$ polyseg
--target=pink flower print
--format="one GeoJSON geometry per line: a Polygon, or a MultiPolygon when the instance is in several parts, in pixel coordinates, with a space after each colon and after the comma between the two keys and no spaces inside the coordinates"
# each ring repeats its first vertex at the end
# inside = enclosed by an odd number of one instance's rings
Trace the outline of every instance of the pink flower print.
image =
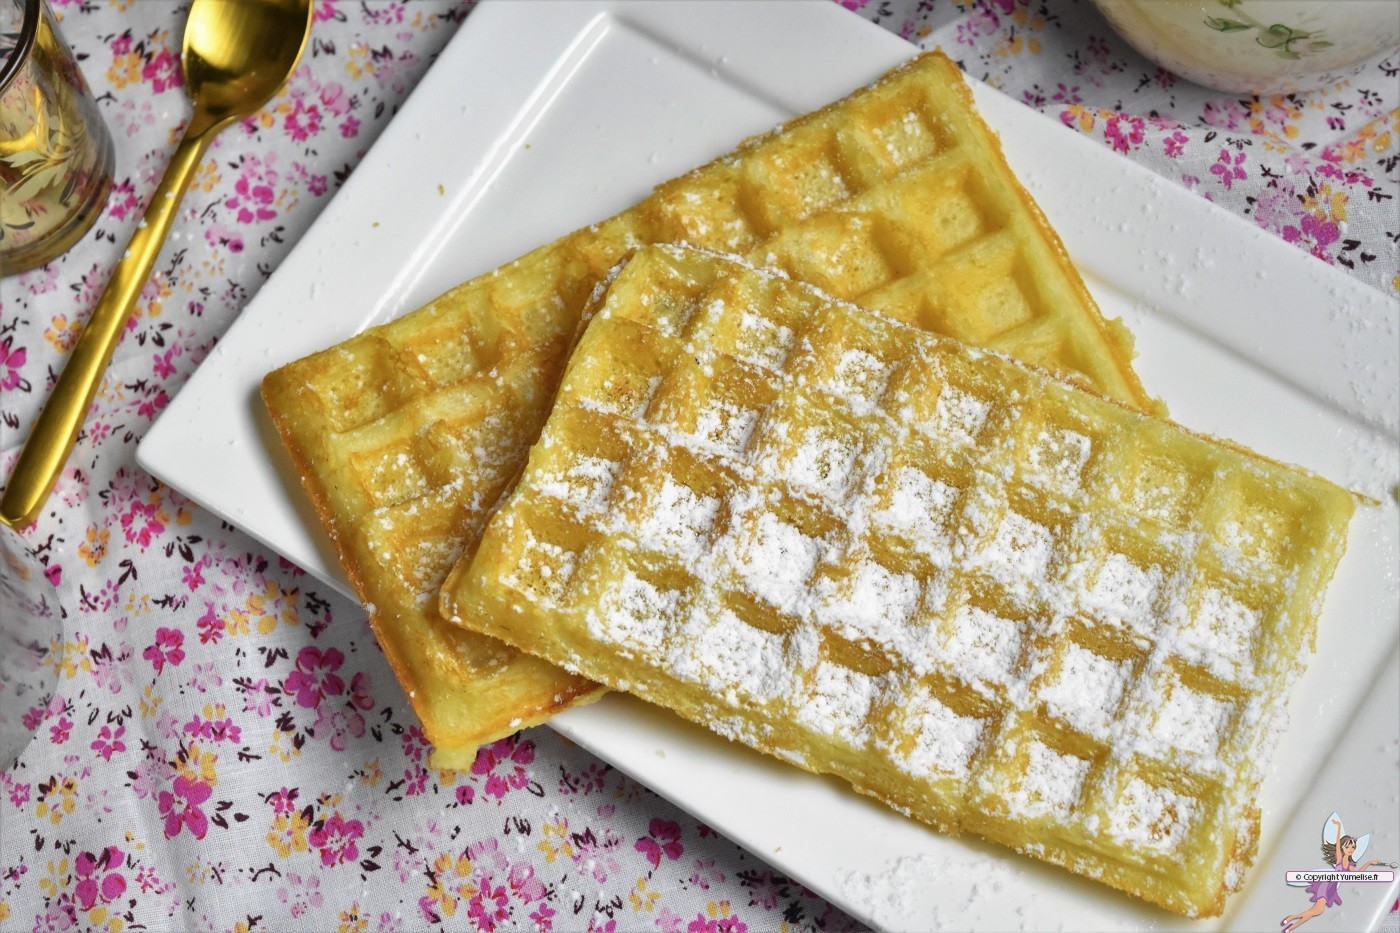
{"type": "Polygon", "coordinates": [[[547,890],[544,884],[535,876],[533,867],[528,864],[521,863],[511,867],[508,876],[508,884],[513,893],[522,900],[528,902],[541,899],[546,896],[547,890]]]}
{"type": "Polygon", "coordinates": [[[1114,150],[1120,152],[1127,152],[1141,145],[1144,137],[1144,121],[1140,118],[1125,114],[1117,114],[1108,120],[1104,129],[1105,139],[1111,143],[1114,150]]]}
{"type": "Polygon", "coordinates": [[[575,845],[581,864],[589,867],[592,878],[600,884],[604,884],[610,875],[615,875],[620,869],[620,864],[612,853],[623,840],[620,836],[611,830],[606,830],[600,844],[590,827],[583,834],[574,836],[575,845]]]}
{"type": "Polygon", "coordinates": [[[212,603],[206,603],[206,611],[197,621],[200,644],[216,643],[222,639],[226,632],[226,622],[215,613],[212,603]]]}
{"type": "Polygon", "coordinates": [[[263,677],[258,679],[247,681],[244,691],[244,701],[243,712],[251,713],[264,718],[270,716],[275,705],[279,690],[263,677]]]}
{"type": "Polygon", "coordinates": [[[715,868],[715,864],[713,859],[695,861],[695,870],[689,879],[690,884],[697,886],[703,890],[708,890],[712,884],[720,884],[726,879],[723,872],[715,868]]]}
{"type": "Polygon", "coordinates": [[[541,902],[534,911],[530,913],[529,918],[535,922],[537,929],[541,933],[548,933],[553,930],[553,918],[557,913],[547,902],[541,902]]]}
{"type": "Polygon", "coordinates": [[[1176,158],[1180,156],[1184,150],[1185,144],[1189,141],[1189,137],[1180,129],[1176,129],[1168,136],[1164,137],[1163,142],[1164,154],[1171,158],[1176,158]]]}
{"type": "MultiPolygon", "coordinates": [[[[195,563],[184,567],[182,571],[182,581],[192,593],[205,583],[203,571],[209,562],[207,557],[202,557],[195,563]]],[[[206,614],[213,614],[213,602],[206,602],[206,614]]]]}
{"type": "Polygon", "coordinates": [[[416,767],[404,770],[405,796],[417,796],[425,793],[428,774],[424,768],[415,766],[416,767]]]}
{"type": "Polygon", "coordinates": [[[1205,124],[1220,129],[1235,130],[1248,125],[1248,113],[1238,100],[1230,99],[1218,103],[1212,102],[1206,104],[1203,111],[1202,119],[1205,124]]]}
{"type": "Polygon", "coordinates": [[[519,789],[528,786],[529,776],[524,767],[533,761],[535,754],[533,742],[526,740],[522,741],[516,736],[509,736],[479,750],[472,767],[472,773],[488,777],[482,791],[500,801],[511,789],[519,789]],[[496,771],[498,765],[513,763],[513,767],[504,775],[496,771]]]}
{"type": "Polygon", "coordinates": [[[129,215],[139,212],[141,205],[140,199],[136,196],[134,187],[129,179],[123,179],[113,185],[109,196],[107,209],[110,216],[117,220],[123,220],[129,215]]]}
{"type": "Polygon", "coordinates": [[[374,706],[374,700],[370,692],[372,688],[370,675],[365,672],[357,672],[351,679],[349,703],[361,711],[370,711],[374,706]]]}
{"type": "Polygon", "coordinates": [[[1082,99],[1079,93],[1079,85],[1067,86],[1063,83],[1058,83],[1056,93],[1051,97],[1052,101],[1069,104],[1077,104],[1082,103],[1082,99]]]}
{"type": "Polygon", "coordinates": [[[138,763],[134,771],[131,788],[138,799],[146,799],[157,796],[170,780],[172,772],[170,765],[163,760],[148,758],[138,763]]]}
{"type": "Polygon", "coordinates": [[[329,113],[339,116],[349,113],[352,108],[352,101],[346,94],[343,86],[337,82],[331,82],[322,86],[319,96],[322,107],[329,113]]]}
{"type": "MultiPolygon", "coordinates": [[[[340,123],[340,132],[342,137],[349,139],[357,136],[360,128],[360,121],[353,116],[349,116],[340,123]]],[[[324,193],[324,183],[320,192],[314,191],[312,193],[318,195],[324,193]]]]}
{"type": "Polygon", "coordinates": [[[752,877],[750,905],[758,906],[765,910],[770,911],[776,907],[781,886],[770,870],[766,869],[752,877]]]}
{"type": "Polygon", "coordinates": [[[359,820],[353,819],[347,821],[338,813],[333,813],[330,817],[315,824],[308,837],[310,844],[320,852],[321,862],[324,867],[332,867],[341,863],[355,861],[358,856],[357,840],[363,836],[363,825],[359,820]]]}
{"type": "Polygon", "coordinates": [[[153,354],[153,367],[157,376],[162,379],[167,378],[175,373],[176,369],[173,361],[175,357],[181,355],[181,348],[177,346],[172,346],[163,353],[153,354]]]}
{"type": "Polygon", "coordinates": [[[590,919],[589,923],[586,929],[586,933],[617,933],[617,923],[615,918],[604,918],[595,913],[590,919]]]}
{"type": "Polygon", "coordinates": [[[300,790],[293,788],[284,787],[266,797],[266,802],[272,806],[274,814],[281,815],[292,813],[297,809],[296,802],[300,790]]]}
{"type": "Polygon", "coordinates": [[[315,9],[315,18],[317,22],[335,19],[344,22],[345,20],[344,14],[336,13],[334,0],[320,0],[315,9]]]}
{"type": "Polygon", "coordinates": [[[323,652],[315,646],[306,646],[298,653],[295,670],[289,674],[284,686],[284,692],[295,697],[299,706],[312,710],[326,696],[338,696],[344,693],[345,686],[341,677],[334,672],[343,664],[344,656],[338,649],[331,648],[323,652]]]}
{"type": "Polygon", "coordinates": [[[160,93],[169,88],[177,88],[183,86],[183,77],[178,59],[169,48],[163,48],[152,59],[143,66],[142,73],[143,80],[149,83],[155,92],[160,93]]]}
{"type": "Polygon", "coordinates": [[[995,11],[988,6],[977,5],[966,15],[958,26],[956,42],[962,45],[977,46],[979,38],[995,34],[1000,26],[1000,19],[995,11]]]}
{"type": "Polygon", "coordinates": [[[1210,168],[1211,173],[1216,176],[1223,186],[1229,191],[1235,181],[1245,179],[1248,175],[1242,166],[1245,160],[1245,155],[1243,151],[1235,153],[1232,157],[1229,149],[1222,149],[1216,161],[1210,168]]]}
{"type": "MultiPolygon", "coordinates": [[[[331,710],[324,706],[319,709],[318,717],[312,730],[316,736],[327,736],[330,748],[338,752],[344,751],[351,737],[358,739],[364,736],[366,729],[364,717],[357,711],[347,706],[337,710],[331,710]]],[[[426,773],[419,769],[424,779],[424,784],[420,784],[417,791],[410,789],[409,794],[420,793],[426,781],[426,773]]]]}
{"type": "Polygon", "coordinates": [[[364,8],[368,22],[380,24],[402,23],[404,18],[404,11],[403,4],[399,2],[394,2],[364,8]]]}
{"type": "Polygon", "coordinates": [[[125,879],[116,869],[122,868],[124,857],[122,851],[117,846],[108,846],[96,855],[86,852],[80,853],[74,861],[74,874],[76,881],[74,896],[80,910],[91,910],[100,903],[107,904],[119,898],[126,889],[125,879]]]}
{"type": "Polygon", "coordinates": [[[221,222],[215,221],[206,228],[204,235],[207,242],[211,247],[226,246],[231,253],[241,253],[246,246],[241,234],[228,228],[221,222]]]}
{"type": "Polygon", "coordinates": [[[478,892],[471,898],[468,908],[468,915],[474,923],[477,929],[490,933],[496,929],[498,924],[508,920],[510,915],[509,902],[504,885],[494,884],[490,878],[484,878],[481,883],[478,892]]]}
{"type": "Polygon", "coordinates": [[[70,737],[73,723],[65,717],[60,716],[59,721],[50,728],[51,740],[52,744],[64,744],[70,737]]]}
{"type": "Polygon", "coordinates": [[[14,348],[12,344],[12,337],[7,335],[0,342],[0,391],[10,391],[22,387],[24,391],[28,391],[30,387],[28,381],[22,378],[19,371],[27,359],[27,350],[23,347],[14,348]]]}
{"type": "Polygon", "coordinates": [[[683,917],[672,912],[669,907],[663,906],[656,920],[657,927],[664,933],[682,933],[684,921],[683,917]]]}
{"type": "Polygon", "coordinates": [[[208,818],[199,806],[211,796],[212,786],[179,774],[174,780],[173,791],[162,791],[158,798],[158,807],[160,815],[165,818],[164,833],[167,838],[174,838],[185,828],[198,840],[202,840],[208,832],[208,818]]]}
{"type": "MultiPolygon", "coordinates": [[[[144,399],[137,405],[137,413],[144,418],[151,419],[166,407],[169,401],[169,395],[161,388],[155,394],[144,399]]],[[[161,530],[165,527],[161,525],[161,530]]]]}
{"type": "Polygon", "coordinates": [[[109,47],[115,55],[125,55],[131,51],[132,43],[132,36],[130,30],[127,30],[112,40],[109,47]]]}
{"type": "Polygon", "coordinates": [[[277,171],[272,168],[273,156],[269,155],[265,161],[256,156],[248,155],[243,157],[240,176],[234,185],[235,195],[225,200],[225,207],[237,210],[236,219],[244,224],[272,219],[278,215],[272,207],[275,199],[275,185],[279,176],[277,171]]]}
{"type": "Polygon", "coordinates": [[[182,646],[184,639],[183,633],[166,627],[161,627],[157,629],[155,644],[146,648],[142,656],[151,662],[157,674],[161,673],[165,665],[178,666],[183,660],[185,656],[182,646]]]}
{"type": "Polygon", "coordinates": [[[99,731],[98,738],[90,743],[90,748],[100,754],[105,761],[109,761],[114,753],[125,751],[127,746],[121,740],[124,733],[124,726],[118,724],[114,731],[110,725],[103,725],[99,731]]]}
{"type": "Polygon", "coordinates": [[[120,523],[128,543],[135,543],[143,550],[149,547],[152,541],[165,530],[164,516],[155,502],[134,501],[121,515],[120,523]]]}
{"type": "MultiPolygon", "coordinates": [[[[422,762],[429,744],[427,739],[419,726],[413,725],[405,729],[401,739],[404,755],[413,761],[422,762]]],[[[482,751],[478,750],[477,761],[481,758],[482,751]]]]}
{"type": "Polygon", "coordinates": [[[1329,220],[1321,219],[1310,213],[1303,213],[1299,226],[1289,225],[1283,226],[1282,235],[1285,241],[1309,247],[1311,254],[1328,263],[1333,263],[1334,259],[1326,248],[1338,240],[1340,232],[1337,224],[1329,220]]]}
{"type": "Polygon", "coordinates": [[[462,784],[457,787],[455,793],[455,797],[458,804],[464,805],[468,805],[472,803],[475,797],[475,789],[469,784],[462,784]]]}
{"type": "Polygon", "coordinates": [[[10,787],[9,798],[13,806],[17,808],[21,808],[25,807],[30,799],[31,793],[31,784],[16,782],[10,787]]]}
{"type": "Polygon", "coordinates": [[[867,6],[870,0],[839,0],[841,6],[849,10],[855,11],[867,6]]]}
{"type": "Polygon", "coordinates": [[[60,564],[49,564],[44,571],[44,576],[53,587],[58,587],[62,578],[62,569],[60,564]]]}
{"type": "Polygon", "coordinates": [[[321,116],[319,108],[315,105],[307,105],[302,97],[295,98],[293,110],[284,118],[284,127],[294,141],[303,141],[319,132],[321,128],[321,116]]]}
{"type": "Polygon", "coordinates": [[[684,850],[680,841],[681,831],[677,823],[653,817],[649,825],[649,835],[638,839],[634,846],[635,850],[643,853],[651,862],[653,869],[659,868],[663,855],[670,860],[678,860],[684,850]]]}
{"type": "Polygon", "coordinates": [[[199,716],[194,716],[184,727],[184,733],[196,739],[205,739],[216,742],[225,741],[236,744],[241,740],[241,728],[228,718],[213,720],[206,720],[199,716]]]}
{"type": "Polygon", "coordinates": [[[1295,234],[1299,232],[1296,227],[1304,213],[1295,188],[1291,181],[1284,179],[1271,184],[1260,191],[1256,198],[1253,215],[1256,224],[1263,228],[1284,237],[1283,231],[1286,226],[1295,225],[1295,234]]]}

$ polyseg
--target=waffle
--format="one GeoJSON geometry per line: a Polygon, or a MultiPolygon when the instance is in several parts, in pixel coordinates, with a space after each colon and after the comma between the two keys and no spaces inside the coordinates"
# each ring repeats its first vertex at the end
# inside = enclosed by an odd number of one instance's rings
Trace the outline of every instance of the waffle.
{"type": "Polygon", "coordinates": [[[468,762],[478,742],[541,720],[591,687],[442,623],[433,608],[439,584],[463,546],[474,543],[486,511],[537,435],[566,358],[565,348],[592,287],[628,251],[646,242],[681,242],[741,253],[914,324],[1000,350],[1076,378],[1136,408],[1154,405],[1130,368],[1129,337],[1117,322],[1104,321],[1039,211],[1009,171],[994,136],[978,118],[956,67],[939,53],[917,58],[854,96],[741,145],[735,152],[665,185],[630,211],[562,238],[440,297],[423,309],[272,373],[264,382],[263,397],[358,594],[368,604],[379,639],[437,749],[436,763],[468,762]]]}
{"type": "Polygon", "coordinates": [[[1014,847],[1192,917],[1217,915],[1255,853],[1260,782],[1353,513],[1352,495],[1324,480],[1128,409],[999,354],[986,353],[837,301],[808,286],[712,254],[660,245],[639,251],[600,296],[520,484],[488,526],[474,560],[457,565],[443,588],[443,615],[592,679],[665,706],[726,736],[820,773],[829,773],[946,832],[967,831],[1014,847]]]}

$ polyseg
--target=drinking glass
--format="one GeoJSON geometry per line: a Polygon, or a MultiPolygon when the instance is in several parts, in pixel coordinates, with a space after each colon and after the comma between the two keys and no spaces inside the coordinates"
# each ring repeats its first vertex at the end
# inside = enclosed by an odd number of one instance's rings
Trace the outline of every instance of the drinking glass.
{"type": "Polygon", "coordinates": [[[50,262],[80,239],[101,212],[111,186],[114,169],[114,146],[94,100],[45,0],[0,0],[0,276],[15,274],[50,262]]]}

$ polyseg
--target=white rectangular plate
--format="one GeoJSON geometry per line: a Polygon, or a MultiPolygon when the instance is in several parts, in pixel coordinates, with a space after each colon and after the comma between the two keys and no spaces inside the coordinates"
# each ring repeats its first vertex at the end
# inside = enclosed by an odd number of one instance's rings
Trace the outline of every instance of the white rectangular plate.
{"type": "MultiPolygon", "coordinates": [[[[940,836],[851,792],[843,784],[778,764],[620,694],[555,718],[554,727],[872,925],[893,928],[1271,928],[1285,913],[1307,907],[1304,893],[1284,887],[1283,870],[1317,867],[1317,831],[1332,809],[1372,837],[1372,852],[1388,859],[1400,854],[1397,826],[1397,586],[1397,388],[1400,371],[1393,331],[1380,341],[1361,323],[1395,324],[1387,298],[985,86],[975,88],[979,107],[1003,139],[1009,159],[1058,229],[1107,314],[1123,315],[1138,337],[1141,377],[1189,427],[1234,438],[1266,454],[1306,466],[1384,500],[1361,511],[1328,603],[1316,655],[1292,702],[1293,724],[1280,743],[1263,798],[1264,830],[1258,864],[1224,919],[1195,925],[998,847],[940,836]]],[[[729,149],[745,136],[845,95],[914,53],[911,45],[831,4],[588,1],[484,3],[473,13],[369,155],[145,438],[137,458],[147,470],[339,589],[349,592],[265,415],[257,387],[266,371],[350,337],[538,245],[635,203],[656,184],[729,149]]],[[[1396,893],[1352,885],[1325,920],[1331,928],[1371,927],[1396,893]]]]}

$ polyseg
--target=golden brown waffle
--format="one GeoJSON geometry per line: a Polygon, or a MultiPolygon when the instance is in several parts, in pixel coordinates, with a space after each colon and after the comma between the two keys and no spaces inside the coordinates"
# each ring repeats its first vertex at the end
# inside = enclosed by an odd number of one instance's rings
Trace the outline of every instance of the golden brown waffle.
{"type": "Polygon", "coordinates": [[[361,599],[370,604],[377,635],[438,750],[437,763],[469,762],[475,745],[519,725],[536,723],[590,689],[588,685],[442,623],[432,608],[439,584],[463,545],[474,544],[483,516],[534,440],[563,367],[567,341],[594,284],[629,250],[644,243],[681,241],[745,254],[915,324],[997,349],[1079,378],[1136,408],[1153,405],[1131,369],[1129,339],[1118,323],[1104,321],[1042,216],[1008,169],[995,138],[978,117],[956,66],[937,53],[918,58],[853,96],[744,144],[732,154],[662,186],[643,203],[601,224],[578,231],[445,294],[422,310],[271,373],[262,394],[361,599]]]}
{"type": "Polygon", "coordinates": [[[999,841],[1190,916],[1217,915],[1255,854],[1259,784],[1353,512],[1352,495],[1326,481],[1130,410],[1007,358],[933,336],[825,296],[808,286],[707,253],[663,245],[639,251],[601,295],[520,484],[488,526],[473,562],[460,562],[442,589],[445,616],[816,772],[830,773],[936,827],[999,841]]]}

